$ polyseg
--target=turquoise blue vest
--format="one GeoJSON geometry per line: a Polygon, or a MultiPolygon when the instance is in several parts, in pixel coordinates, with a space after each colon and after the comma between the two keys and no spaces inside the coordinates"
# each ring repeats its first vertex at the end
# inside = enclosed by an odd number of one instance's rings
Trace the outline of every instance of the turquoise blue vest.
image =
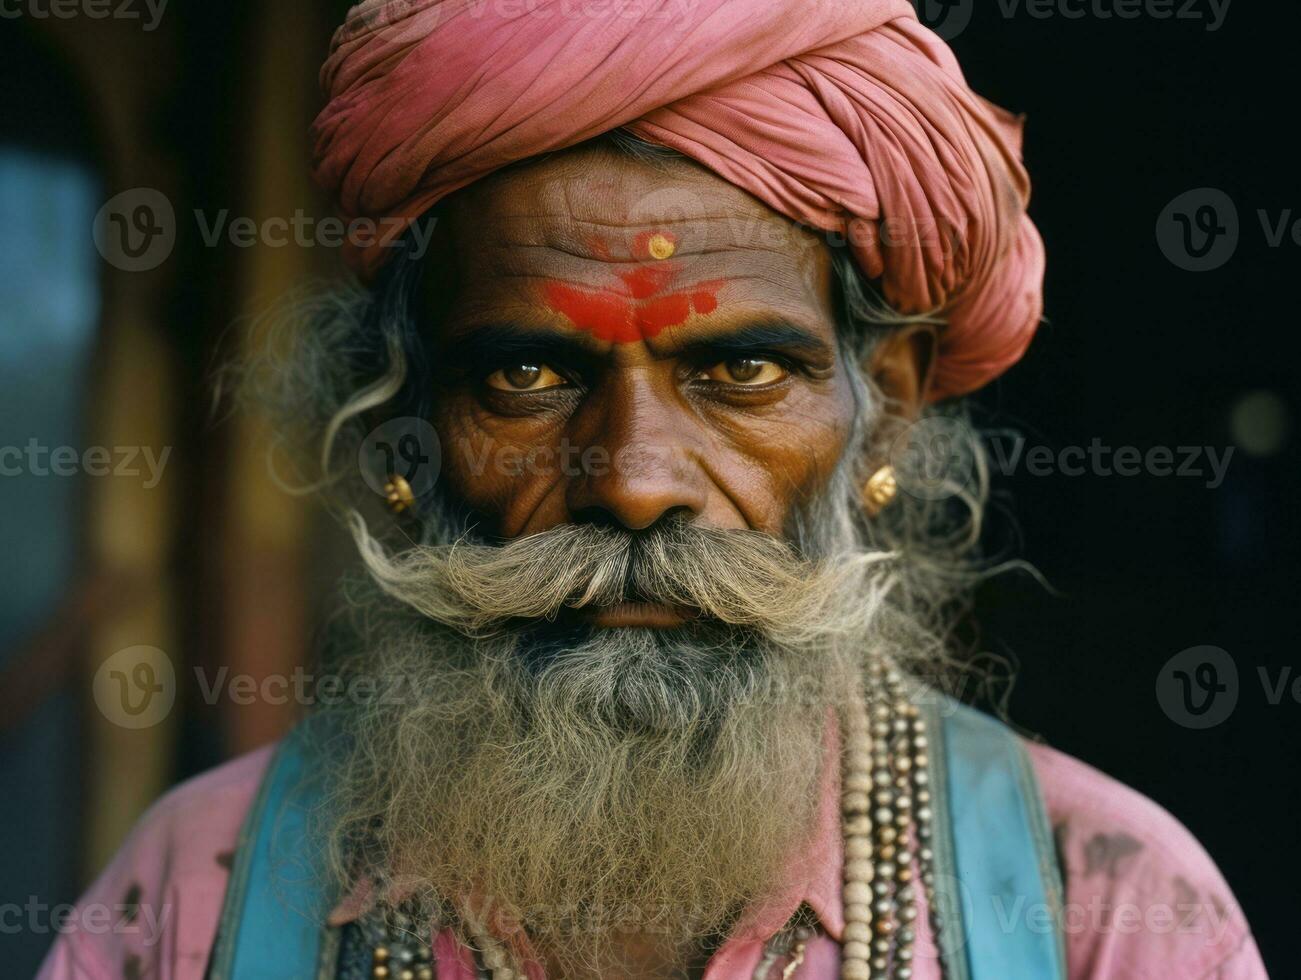
{"type": "MultiPolygon", "coordinates": [[[[1051,835],[1032,768],[1019,740],[1001,722],[950,701],[926,709],[930,731],[939,733],[942,750],[930,752],[936,903],[941,914],[941,954],[946,980],[1066,980],[1061,922],[1062,886],[1051,835]]],[[[301,731],[284,740],[271,764],[242,830],[209,972],[209,980],[335,980],[339,933],[324,925],[331,905],[308,833],[309,811],[315,801],[310,791],[312,752],[301,731]]]]}

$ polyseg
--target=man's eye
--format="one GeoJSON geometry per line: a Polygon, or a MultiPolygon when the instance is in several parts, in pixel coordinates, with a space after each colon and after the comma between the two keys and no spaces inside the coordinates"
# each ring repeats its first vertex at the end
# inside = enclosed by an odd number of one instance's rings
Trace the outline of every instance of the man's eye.
{"type": "Polygon", "coordinates": [[[703,377],[713,381],[734,385],[759,386],[773,383],[784,379],[789,372],[784,366],[775,361],[761,358],[737,358],[716,364],[703,373],[703,377]]]}
{"type": "Polygon", "coordinates": [[[565,378],[545,364],[535,363],[521,363],[497,370],[486,379],[486,383],[494,389],[511,392],[539,391],[561,386],[567,383],[565,378]]]}

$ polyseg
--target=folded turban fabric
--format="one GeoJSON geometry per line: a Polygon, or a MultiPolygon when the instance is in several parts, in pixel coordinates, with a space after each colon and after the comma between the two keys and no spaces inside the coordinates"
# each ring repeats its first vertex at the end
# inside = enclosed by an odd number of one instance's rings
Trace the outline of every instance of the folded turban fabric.
{"type": "MultiPolygon", "coordinates": [[[[894,308],[906,314],[943,316],[933,398],[972,392],[1021,357],[1042,315],[1043,244],[1026,214],[1029,180],[1020,160],[1022,121],[971,92],[948,45],[919,22],[909,0],[368,0],[355,7],[335,36],[321,79],[329,102],[314,124],[316,178],[348,217],[386,221],[390,240],[440,199],[505,165],[580,142],[617,127],[682,152],[793,220],[839,236],[894,308]]],[[[394,252],[381,244],[352,249],[347,260],[367,279],[394,252]]]]}

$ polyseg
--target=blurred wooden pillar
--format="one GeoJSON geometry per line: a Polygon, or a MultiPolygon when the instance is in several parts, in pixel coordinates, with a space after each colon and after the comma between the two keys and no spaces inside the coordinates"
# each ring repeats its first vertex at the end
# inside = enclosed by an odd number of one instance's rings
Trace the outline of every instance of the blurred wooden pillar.
{"type": "MultiPolygon", "coordinates": [[[[144,645],[162,650],[174,669],[177,683],[184,683],[191,651],[177,633],[175,613],[180,594],[172,566],[182,480],[178,472],[177,365],[165,311],[175,272],[171,262],[147,273],[122,272],[103,264],[102,336],[91,373],[91,411],[86,428],[86,446],[148,448],[156,455],[169,452],[161,481],[150,489],[140,477],[110,476],[87,480],[87,569],[104,576],[115,598],[97,616],[87,640],[88,655],[79,684],[88,706],[85,718],[83,867],[88,878],[106,864],[138,817],[172,781],[177,713],[174,709],[146,728],[128,727],[92,695],[100,665],[120,651],[144,645]]],[[[155,32],[142,32],[133,22],[82,18],[41,22],[53,43],[70,59],[83,79],[102,143],[106,198],[131,187],[150,186],[176,201],[174,159],[156,138],[160,107],[176,76],[176,31],[167,17],[155,32]]]]}
{"type": "MultiPolygon", "coordinates": [[[[137,311],[125,314],[108,336],[99,362],[104,372],[96,399],[101,409],[91,428],[91,444],[103,446],[148,446],[156,453],[169,450],[168,466],[158,486],[147,490],[140,482],[111,477],[93,482],[90,514],[92,564],[122,584],[122,601],[113,605],[99,621],[91,640],[89,690],[102,663],[120,651],[144,645],[162,650],[172,665],[175,683],[184,684],[189,668],[189,648],[177,634],[175,612],[179,591],[171,571],[178,489],[175,467],[175,365],[154,324],[136,320],[137,311]]],[[[86,868],[97,869],[107,863],[136,819],[172,781],[175,736],[179,720],[174,710],[148,728],[124,728],[120,718],[96,699],[98,710],[90,711],[87,780],[86,868]]]]}
{"type": "MultiPolygon", "coordinates": [[[[272,482],[267,462],[271,436],[268,420],[252,413],[237,416],[226,436],[229,449],[225,480],[222,602],[224,629],[216,667],[228,666],[230,676],[250,675],[260,681],[275,676],[291,677],[309,659],[310,635],[306,556],[311,501],[289,496],[272,482]]],[[[267,219],[291,220],[298,210],[320,217],[323,205],[310,181],[307,129],[320,104],[316,79],[331,25],[320,0],[279,0],[261,7],[251,41],[243,189],[246,214],[262,226],[267,219]]],[[[332,250],[295,244],[275,247],[264,241],[243,251],[237,262],[238,348],[255,355],[264,343],[266,325],[261,315],[287,292],[331,266],[332,250]]],[[[226,700],[221,705],[229,750],[240,753],[280,736],[295,718],[299,705],[272,703],[259,695],[246,705],[226,700]]]]}
{"type": "MultiPolygon", "coordinates": [[[[307,503],[286,495],[271,482],[267,466],[268,425],[262,417],[239,416],[215,436],[204,422],[208,393],[195,383],[205,365],[183,364],[184,351],[225,332],[233,318],[236,346],[251,352],[261,343],[256,317],[286,291],[332,266],[332,249],[267,246],[241,249],[224,240],[198,252],[191,209],[263,220],[326,213],[309,180],[307,128],[319,105],[317,74],[336,12],[310,0],[279,0],[274,4],[237,4],[214,14],[228,28],[219,39],[202,34],[204,19],[178,8],[147,33],[132,21],[79,18],[39,22],[83,79],[103,141],[105,198],[132,187],[158,188],[176,207],[179,253],[152,272],[126,273],[104,266],[104,338],[97,355],[87,445],[149,447],[157,454],[172,449],[161,484],[146,489],[140,480],[109,478],[90,481],[87,500],[89,565],[117,581],[131,583],[94,622],[79,685],[87,700],[83,867],[88,877],[103,868],[141,813],[177,778],[177,732],[211,717],[196,700],[195,666],[203,666],[209,686],[222,666],[232,675],[289,675],[308,658],[307,503]],[[164,650],[176,675],[176,704],[157,725],[126,728],[97,707],[91,692],[99,667],[117,652],[141,645],[164,650]],[[189,132],[178,132],[176,97],[213,92],[213,81],[183,57],[196,32],[237,85],[223,83],[189,132]],[[214,285],[186,292],[187,305],[174,303],[181,282],[214,285]],[[194,557],[177,553],[203,544],[194,557]],[[236,87],[242,99],[225,98],[236,87]]],[[[226,754],[262,744],[283,732],[297,712],[293,704],[235,704],[223,687],[214,710],[224,729],[226,754]]]]}

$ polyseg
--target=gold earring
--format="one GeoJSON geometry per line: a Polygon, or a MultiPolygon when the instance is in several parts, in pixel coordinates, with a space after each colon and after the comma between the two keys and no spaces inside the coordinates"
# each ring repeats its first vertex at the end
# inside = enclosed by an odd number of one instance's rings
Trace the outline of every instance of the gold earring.
{"type": "Polygon", "coordinates": [[[869,517],[876,517],[898,494],[898,483],[894,466],[886,465],[875,471],[868,480],[864,489],[863,502],[869,517]]]}
{"type": "Polygon", "coordinates": [[[413,507],[415,503],[415,496],[409,483],[403,476],[392,474],[384,488],[388,505],[394,514],[401,514],[413,507]]]}

